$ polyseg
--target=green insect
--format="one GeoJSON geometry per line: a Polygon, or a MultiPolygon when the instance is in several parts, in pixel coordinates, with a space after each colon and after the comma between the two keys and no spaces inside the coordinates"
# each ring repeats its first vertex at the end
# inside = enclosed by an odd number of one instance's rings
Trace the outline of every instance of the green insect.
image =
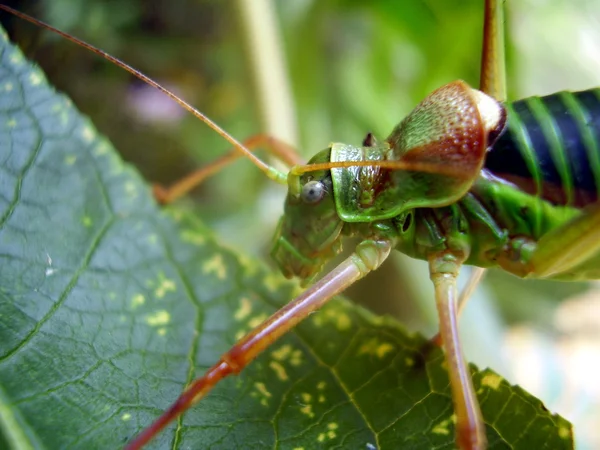
{"type": "MultiPolygon", "coordinates": [[[[461,81],[450,83],[432,93],[382,141],[369,134],[361,146],[335,143],[319,152],[306,164],[287,146],[272,138],[259,137],[242,145],[198,111],[144,75],[111,56],[57,30],[53,30],[108,59],[170,96],[235,146],[235,152],[174,189],[156,193],[164,201],[172,201],[207,176],[242,153],[271,179],[288,188],[284,214],[277,228],[272,255],[285,277],[299,277],[309,288],[242,339],[202,376],[191,384],[169,410],[128,445],[129,450],[143,447],[167,425],[207,394],[223,377],[240,372],[261,352],[337,294],[380,266],[393,249],[428,262],[439,315],[440,339],[445,349],[456,417],[456,440],[461,449],[486,449],[485,427],[461,347],[458,331],[459,296],[456,282],[462,264],[484,268],[499,267],[520,277],[565,280],[600,279],[600,209],[597,202],[600,189],[600,154],[598,147],[600,132],[600,90],[557,94],[505,104],[501,2],[486,0],[481,82],[477,91],[461,81]],[[326,262],[339,254],[344,236],[361,239],[353,254],[315,283],[326,262]],[[261,161],[247,147],[267,145],[274,155],[291,166],[286,174],[261,161]]],[[[461,301],[465,300],[483,271],[477,270],[461,301]]],[[[0,8],[52,29],[5,6],[0,8]]]]}

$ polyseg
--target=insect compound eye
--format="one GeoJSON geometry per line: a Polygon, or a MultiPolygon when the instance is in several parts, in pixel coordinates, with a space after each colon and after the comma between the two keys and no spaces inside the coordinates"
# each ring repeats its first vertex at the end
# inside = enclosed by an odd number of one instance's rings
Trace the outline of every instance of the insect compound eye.
{"type": "Polygon", "coordinates": [[[316,181],[310,181],[303,186],[301,196],[303,201],[307,203],[316,203],[320,201],[323,197],[325,193],[325,187],[322,182],[316,181]]]}

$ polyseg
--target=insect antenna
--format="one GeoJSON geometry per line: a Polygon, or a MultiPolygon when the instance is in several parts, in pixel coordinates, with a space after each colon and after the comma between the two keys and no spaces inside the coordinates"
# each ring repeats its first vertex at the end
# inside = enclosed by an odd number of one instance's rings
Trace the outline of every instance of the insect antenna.
{"type": "Polygon", "coordinates": [[[5,5],[0,4],[0,9],[10,13],[24,20],[51,31],[80,46],[102,57],[125,70],[142,81],[162,92],[177,103],[186,110],[202,121],[232,145],[238,151],[245,156],[263,172],[269,178],[284,186],[287,182],[287,175],[266,163],[254,155],[250,150],[204,114],[188,103],[171,91],[133,67],[102,50],[84,41],[58,29],[44,22],[5,5]]]}
{"type": "Polygon", "coordinates": [[[300,175],[304,173],[334,169],[339,168],[362,167],[379,167],[383,169],[396,170],[400,170],[429,173],[449,176],[459,178],[466,178],[465,172],[463,167],[433,162],[421,161],[393,160],[365,160],[361,161],[337,161],[322,163],[317,163],[295,166],[291,168],[291,172],[295,175],[300,175]]]}

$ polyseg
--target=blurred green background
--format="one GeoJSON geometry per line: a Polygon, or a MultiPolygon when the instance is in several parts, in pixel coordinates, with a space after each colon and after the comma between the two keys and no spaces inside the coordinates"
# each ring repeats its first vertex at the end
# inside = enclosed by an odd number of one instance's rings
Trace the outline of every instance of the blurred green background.
{"type": "MultiPolygon", "coordinates": [[[[30,1],[4,2],[102,48],[172,89],[239,139],[266,130],[296,146],[306,159],[333,141],[359,143],[369,130],[382,138],[430,91],[459,77],[476,86],[479,72],[483,2],[479,0],[369,0],[277,0],[187,0],[176,2],[161,0],[62,0],[30,1]]],[[[541,397],[548,407],[575,422],[578,448],[600,448],[600,436],[594,425],[600,416],[600,388],[595,381],[600,374],[600,292],[593,284],[529,282],[492,270],[472,300],[461,323],[469,357],[481,366],[489,366],[541,397]]],[[[227,151],[227,144],[212,131],[157,92],[92,53],[4,13],[0,18],[29,57],[40,64],[56,88],[67,93],[149,182],[170,183],[227,151]]],[[[510,99],[600,86],[600,0],[508,0],[506,6],[507,70],[510,99]]],[[[284,189],[272,185],[249,163],[241,160],[194,191],[183,203],[194,210],[231,246],[268,260],[269,235],[281,213],[284,189]]],[[[435,332],[436,316],[427,271],[423,264],[399,255],[351,290],[349,295],[376,312],[395,315],[410,329],[429,334],[435,332]]]]}

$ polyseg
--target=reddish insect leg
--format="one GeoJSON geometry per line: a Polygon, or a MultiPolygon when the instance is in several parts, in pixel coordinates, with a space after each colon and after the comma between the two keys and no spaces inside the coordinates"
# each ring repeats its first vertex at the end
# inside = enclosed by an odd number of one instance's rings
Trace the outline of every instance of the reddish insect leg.
{"type": "MultiPolygon", "coordinates": [[[[480,282],[484,275],[487,270],[482,268],[476,267],[472,267],[467,283],[461,291],[458,301],[457,310],[457,314],[459,317],[465,307],[467,302],[480,282]]],[[[442,339],[439,332],[430,340],[435,344],[442,347],[442,339]]]]}
{"type": "Polygon", "coordinates": [[[263,351],[310,314],[321,307],[330,299],[373,270],[377,269],[390,253],[393,244],[388,241],[365,241],[358,245],[354,253],[324,277],[291,302],[277,312],[242,339],[220,358],[219,362],[207,370],[204,376],[192,382],[168,410],[126,447],[127,450],[136,450],[141,448],[155,436],[169,423],[205,396],[220,380],[229,375],[239,373],[263,351]]]}
{"type": "MultiPolygon", "coordinates": [[[[209,164],[186,176],[171,186],[167,188],[160,185],[154,185],[153,192],[156,199],[162,204],[166,204],[172,202],[186,194],[205,180],[242,156],[243,156],[238,149],[234,148],[224,155],[209,164]]],[[[263,148],[271,153],[289,167],[303,163],[301,158],[291,146],[271,136],[263,134],[257,134],[243,141],[242,145],[251,151],[259,148],[263,148]]]]}
{"type": "Polygon", "coordinates": [[[431,278],[434,284],[439,320],[440,334],[445,351],[456,418],[457,440],[458,447],[463,450],[482,450],[486,448],[486,442],[485,427],[473,386],[471,377],[463,354],[458,331],[457,278],[461,263],[453,254],[444,253],[433,255],[429,262],[431,278]]]}

